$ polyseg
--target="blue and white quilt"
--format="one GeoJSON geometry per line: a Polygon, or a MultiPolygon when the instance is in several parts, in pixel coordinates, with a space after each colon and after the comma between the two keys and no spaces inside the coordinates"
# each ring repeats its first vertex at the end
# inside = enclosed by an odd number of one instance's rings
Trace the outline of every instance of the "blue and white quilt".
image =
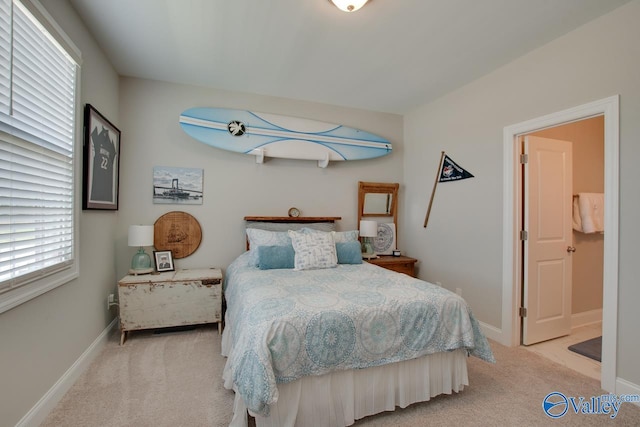
{"type": "Polygon", "coordinates": [[[299,271],[291,269],[261,270],[249,263],[249,254],[245,253],[235,260],[226,271],[225,292],[227,306],[225,334],[230,334],[231,350],[228,355],[224,376],[226,381],[232,380],[234,390],[242,396],[248,408],[255,413],[268,416],[270,404],[278,400],[277,384],[290,382],[304,376],[325,374],[331,371],[366,368],[420,357],[429,354],[465,348],[470,354],[490,362],[495,361],[489,345],[469,307],[461,297],[441,287],[366,263],[354,265],[341,264],[334,268],[299,271]]]}

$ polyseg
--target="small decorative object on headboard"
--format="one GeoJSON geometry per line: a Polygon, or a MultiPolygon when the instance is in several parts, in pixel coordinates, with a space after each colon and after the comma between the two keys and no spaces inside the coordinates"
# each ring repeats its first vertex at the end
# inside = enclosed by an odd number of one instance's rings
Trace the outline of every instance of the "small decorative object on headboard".
{"type": "Polygon", "coordinates": [[[288,216],[291,217],[296,218],[300,216],[300,212],[298,208],[294,207],[291,207],[288,211],[288,216]]]}

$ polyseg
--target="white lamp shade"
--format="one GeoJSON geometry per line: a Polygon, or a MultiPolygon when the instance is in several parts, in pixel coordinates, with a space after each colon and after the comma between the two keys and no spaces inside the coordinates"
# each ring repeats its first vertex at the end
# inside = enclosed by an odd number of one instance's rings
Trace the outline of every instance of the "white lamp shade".
{"type": "Polygon", "coordinates": [[[358,10],[367,3],[368,0],[331,0],[334,5],[343,11],[348,12],[353,12],[358,10]]]}
{"type": "Polygon", "coordinates": [[[142,225],[132,225],[129,227],[128,238],[128,246],[139,247],[152,246],[154,242],[154,226],[142,225]]]}
{"type": "Polygon", "coordinates": [[[378,226],[376,221],[365,220],[361,220],[360,222],[359,229],[361,238],[362,237],[377,237],[377,231],[378,226]]]}

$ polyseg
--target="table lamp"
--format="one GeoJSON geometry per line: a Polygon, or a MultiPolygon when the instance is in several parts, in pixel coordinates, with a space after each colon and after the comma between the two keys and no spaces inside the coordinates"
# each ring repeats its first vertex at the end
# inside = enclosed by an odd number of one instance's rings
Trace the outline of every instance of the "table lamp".
{"type": "Polygon", "coordinates": [[[377,256],[374,251],[373,238],[377,237],[377,230],[378,226],[376,221],[365,220],[361,220],[359,226],[360,235],[362,239],[361,249],[363,258],[368,259],[376,258],[377,256]]]}
{"type": "Polygon", "coordinates": [[[145,252],[144,247],[147,246],[152,246],[154,242],[154,226],[138,225],[130,225],[128,233],[128,246],[133,247],[140,247],[132,259],[129,274],[150,274],[153,270],[150,256],[145,252]]]}

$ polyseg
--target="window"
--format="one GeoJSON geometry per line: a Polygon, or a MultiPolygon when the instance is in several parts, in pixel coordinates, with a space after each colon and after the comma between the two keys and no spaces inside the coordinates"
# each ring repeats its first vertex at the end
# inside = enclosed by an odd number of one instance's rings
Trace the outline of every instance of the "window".
{"type": "Polygon", "coordinates": [[[42,7],[36,0],[0,0],[0,312],[5,311],[77,276],[76,249],[76,216],[77,206],[74,179],[76,123],[77,87],[79,68],[79,54],[42,7]]]}

